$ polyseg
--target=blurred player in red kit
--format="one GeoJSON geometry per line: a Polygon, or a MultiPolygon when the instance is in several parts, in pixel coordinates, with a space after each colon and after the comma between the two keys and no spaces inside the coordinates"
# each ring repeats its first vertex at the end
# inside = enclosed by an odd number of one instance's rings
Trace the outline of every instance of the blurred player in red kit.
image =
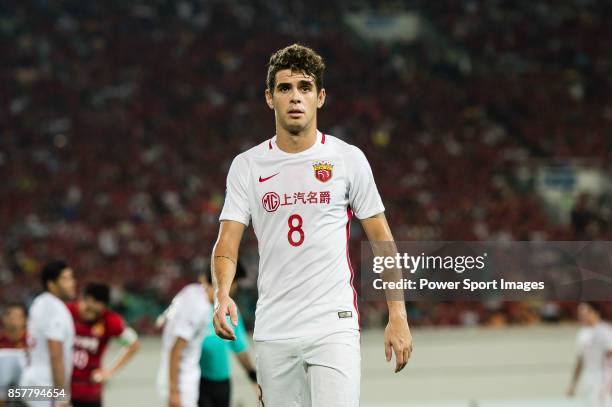
{"type": "Polygon", "coordinates": [[[17,349],[26,348],[26,327],[27,315],[25,307],[19,303],[10,303],[3,308],[2,317],[3,326],[0,330],[0,348],[4,348],[17,349]]]}
{"type": "Polygon", "coordinates": [[[7,392],[8,388],[18,383],[26,363],[26,331],[27,315],[25,307],[19,303],[11,303],[1,308],[2,324],[0,328],[0,406],[4,406],[7,398],[7,392]]]}
{"type": "Polygon", "coordinates": [[[103,384],[114,376],[133,356],[139,350],[139,343],[137,333],[131,328],[126,326],[124,321],[120,315],[108,309],[108,305],[110,301],[110,291],[108,285],[96,283],[90,283],[85,289],[81,297],[75,302],[67,304],[74,321],[76,332],[74,348],[74,364],[71,390],[73,407],[93,407],[102,405],[103,384]],[[124,349],[109,369],[102,368],[102,357],[111,338],[117,338],[124,349]]]}

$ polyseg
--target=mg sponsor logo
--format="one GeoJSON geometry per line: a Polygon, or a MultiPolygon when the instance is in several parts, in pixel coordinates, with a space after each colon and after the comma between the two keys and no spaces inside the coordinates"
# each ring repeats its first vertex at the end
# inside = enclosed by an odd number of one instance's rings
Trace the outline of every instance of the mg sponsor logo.
{"type": "Polygon", "coordinates": [[[273,212],[277,210],[280,205],[280,197],[277,193],[273,192],[268,192],[263,196],[262,200],[262,204],[264,208],[267,212],[273,212]]]}

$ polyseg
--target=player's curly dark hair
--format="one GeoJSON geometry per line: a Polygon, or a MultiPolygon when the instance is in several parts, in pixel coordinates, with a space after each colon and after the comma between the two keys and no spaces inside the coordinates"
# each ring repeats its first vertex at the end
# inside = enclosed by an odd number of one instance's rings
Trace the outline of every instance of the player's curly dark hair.
{"type": "Polygon", "coordinates": [[[41,271],[40,277],[44,292],[48,290],[48,283],[52,281],[54,282],[58,280],[64,269],[69,267],[67,263],[61,260],[57,260],[49,262],[45,265],[41,271]]]}
{"type": "Polygon", "coordinates": [[[103,283],[90,282],[85,288],[83,295],[85,297],[89,296],[95,300],[101,302],[106,305],[109,305],[110,301],[110,287],[103,283]]]}
{"type": "Polygon", "coordinates": [[[286,69],[290,69],[314,77],[317,92],[323,88],[323,75],[325,67],[322,57],[310,48],[299,44],[293,44],[277,51],[271,55],[268,65],[268,70],[266,84],[268,89],[273,92],[275,85],[276,72],[286,69]]]}

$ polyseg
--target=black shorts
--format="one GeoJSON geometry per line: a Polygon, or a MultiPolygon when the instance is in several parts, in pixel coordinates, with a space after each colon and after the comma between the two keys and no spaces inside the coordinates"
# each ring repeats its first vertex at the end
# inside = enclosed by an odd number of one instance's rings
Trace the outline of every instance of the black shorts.
{"type": "Polygon", "coordinates": [[[226,380],[218,381],[201,378],[200,383],[200,387],[198,407],[230,407],[230,398],[231,390],[230,379],[226,380]]]}
{"type": "Polygon", "coordinates": [[[72,400],[71,402],[72,407],[102,407],[102,405],[101,401],[97,401],[93,402],[89,401],[84,401],[72,400]]]}

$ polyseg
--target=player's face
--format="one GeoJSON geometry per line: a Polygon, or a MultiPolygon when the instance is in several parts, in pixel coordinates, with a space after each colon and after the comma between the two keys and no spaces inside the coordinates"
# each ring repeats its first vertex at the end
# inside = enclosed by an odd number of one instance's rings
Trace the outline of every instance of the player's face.
{"type": "Polygon", "coordinates": [[[25,313],[23,309],[19,307],[12,307],[8,309],[3,317],[3,325],[9,330],[16,331],[25,329],[26,321],[26,317],[25,313]]]}
{"type": "Polygon", "coordinates": [[[58,289],[58,294],[61,299],[65,300],[69,300],[75,298],[76,292],[76,283],[73,272],[71,268],[65,268],[62,272],[58,278],[55,283],[58,289]]]}
{"type": "Polygon", "coordinates": [[[83,320],[88,321],[94,321],[99,319],[104,311],[106,307],[104,303],[96,300],[90,296],[84,296],[79,302],[78,306],[79,308],[79,315],[83,320]]]}
{"type": "Polygon", "coordinates": [[[579,321],[583,324],[588,325],[592,324],[592,323],[595,318],[595,313],[588,304],[581,303],[578,307],[578,317],[579,321]]]}
{"type": "Polygon", "coordinates": [[[314,77],[306,75],[302,72],[293,71],[289,69],[285,69],[276,73],[275,82],[275,87],[272,93],[266,88],[266,100],[269,107],[275,111],[276,124],[290,133],[297,134],[309,128],[316,123],[315,119],[317,109],[323,106],[325,99],[325,89],[317,90],[314,77]]]}

